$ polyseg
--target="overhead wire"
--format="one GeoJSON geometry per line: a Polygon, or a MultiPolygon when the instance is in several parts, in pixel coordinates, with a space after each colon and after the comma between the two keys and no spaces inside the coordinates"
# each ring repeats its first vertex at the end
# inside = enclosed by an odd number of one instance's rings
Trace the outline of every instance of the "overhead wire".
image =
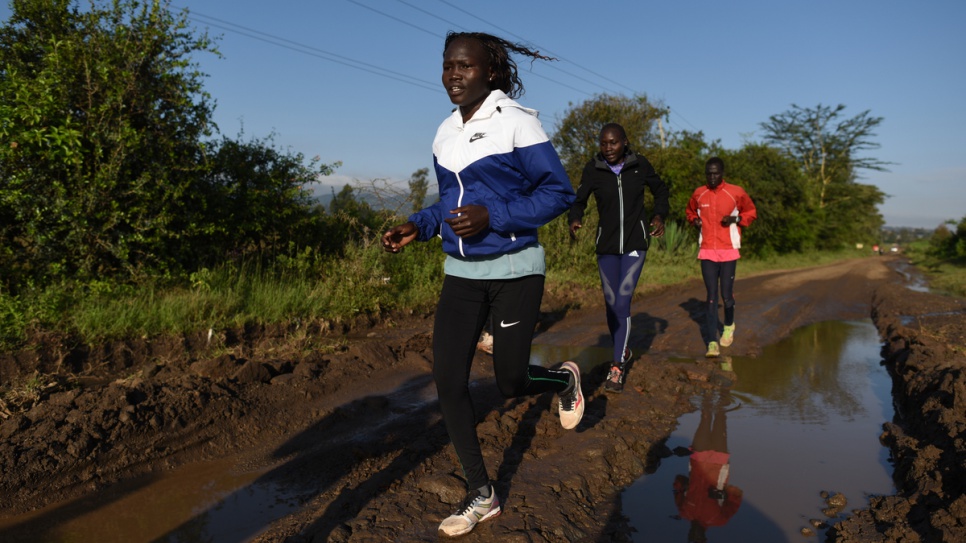
{"type": "MultiPolygon", "coordinates": [[[[364,4],[356,0],[345,0],[348,2],[369,10],[388,18],[432,35],[441,39],[445,39],[444,35],[437,34],[413,24],[405,21],[378,9],[364,4]]],[[[585,95],[591,96],[593,93],[580,89],[561,81],[546,76],[532,71],[529,72],[534,76],[585,95]]],[[[462,28],[458,25],[426,11],[402,0],[397,0],[412,8],[432,16],[448,24],[462,28]]],[[[554,68],[553,64],[549,64],[550,68],[554,68]]],[[[592,81],[584,80],[590,83],[595,84],[592,81]]]]}
{"type": "MultiPolygon", "coordinates": [[[[562,60],[603,80],[619,86],[633,93],[637,93],[638,91],[624,84],[609,78],[562,56],[529,40],[480,17],[457,5],[447,0],[437,0],[437,1],[465,14],[519,40],[531,43],[536,47],[562,60]]],[[[669,114],[673,114],[680,118],[682,121],[696,130],[698,129],[673,108],[668,107],[669,114]]],[[[599,86],[610,92],[614,92],[600,84],[569,73],[565,72],[572,76],[599,86]]],[[[409,3],[403,0],[396,0],[409,6],[409,3]]],[[[549,65],[553,68],[553,64],[549,65]]]]}
{"type": "MultiPolygon", "coordinates": [[[[331,62],[442,94],[442,90],[436,83],[417,78],[405,73],[397,72],[372,64],[254,29],[186,8],[182,8],[187,12],[189,19],[199,23],[331,62]]],[[[441,39],[446,37],[437,33],[355,0],[345,0],[353,4],[376,13],[396,22],[441,39]]],[[[490,22],[446,0],[438,1],[521,41],[528,42],[525,38],[490,22]]],[[[632,92],[638,92],[632,88],[601,75],[556,53],[537,44],[532,45],[537,48],[602,79],[618,85],[632,92]]],[[[451,26],[465,31],[466,27],[441,17],[405,0],[396,0],[401,4],[439,20],[451,26]]],[[[595,93],[580,89],[569,84],[530,70],[531,75],[587,96],[593,96],[595,93]]],[[[617,94],[611,88],[548,63],[548,66],[574,78],[601,88],[606,92],[617,94]]],[[[685,123],[694,128],[692,124],[675,110],[668,107],[669,113],[681,118],[685,123]]]]}
{"type": "MultiPolygon", "coordinates": [[[[418,11],[441,21],[451,26],[459,29],[467,32],[467,28],[457,23],[446,19],[417,6],[412,3],[405,0],[395,0],[398,2],[418,11]]],[[[551,62],[546,65],[551,69],[556,70],[574,78],[583,81],[592,85],[600,87],[609,92],[613,92],[612,90],[605,87],[598,81],[591,80],[563,69],[551,62]]],[[[550,81],[567,87],[582,93],[590,95],[592,94],[569,86],[565,84],[546,78],[550,81]]],[[[361,5],[357,0],[346,0],[353,3],[361,5]]],[[[373,8],[368,8],[377,11],[373,8]]],[[[490,25],[496,28],[495,25],[490,25]]]]}
{"type": "MultiPolygon", "coordinates": [[[[580,65],[546,48],[534,43],[533,45],[553,55],[561,60],[569,63],[599,78],[624,88],[632,92],[637,92],[636,90],[624,84],[606,77],[590,69],[580,65]]],[[[482,18],[446,0],[436,0],[469,16],[495,28],[506,34],[513,36],[517,39],[531,43],[527,39],[501,27],[482,18]]],[[[599,86],[604,87],[598,83],[594,83],[599,86]]]]}
{"type": "Polygon", "coordinates": [[[228,31],[304,54],[391,79],[425,89],[440,93],[444,92],[438,84],[351,58],[253,29],[188,9],[188,18],[198,23],[228,31]]]}

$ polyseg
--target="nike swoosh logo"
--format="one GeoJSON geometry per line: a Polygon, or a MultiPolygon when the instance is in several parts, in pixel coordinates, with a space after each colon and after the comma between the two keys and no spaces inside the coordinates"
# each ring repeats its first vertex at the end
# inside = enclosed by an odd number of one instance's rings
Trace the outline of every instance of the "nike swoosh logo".
{"type": "Polygon", "coordinates": [[[483,138],[486,137],[486,133],[475,133],[469,140],[470,143],[483,138]]]}
{"type": "Polygon", "coordinates": [[[518,321],[511,323],[505,323],[505,322],[501,320],[500,326],[502,327],[500,328],[506,328],[519,324],[520,321],[518,321]]]}

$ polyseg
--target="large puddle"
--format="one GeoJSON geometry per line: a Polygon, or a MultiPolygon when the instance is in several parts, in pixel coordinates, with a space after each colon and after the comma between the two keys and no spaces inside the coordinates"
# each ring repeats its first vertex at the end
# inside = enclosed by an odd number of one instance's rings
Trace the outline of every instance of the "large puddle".
{"type": "Polygon", "coordinates": [[[634,542],[804,542],[802,529],[810,530],[822,542],[827,526],[854,509],[866,507],[870,496],[895,493],[887,449],[877,441],[883,422],[892,420],[891,380],[880,362],[880,340],[871,321],[854,322],[826,322],[801,329],[791,337],[764,350],[759,358],[727,358],[736,376],[730,388],[693,399],[696,411],[681,418],[667,445],[677,454],[663,460],[655,472],[641,478],[623,493],[623,511],[636,531],[634,542]]]}

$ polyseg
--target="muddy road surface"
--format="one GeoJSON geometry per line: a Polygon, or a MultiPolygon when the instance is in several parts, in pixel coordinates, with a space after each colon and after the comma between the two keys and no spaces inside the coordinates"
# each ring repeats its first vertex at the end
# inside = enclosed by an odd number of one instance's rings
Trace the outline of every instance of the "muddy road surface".
{"type": "MultiPolygon", "coordinates": [[[[176,468],[214,460],[226,461],[285,491],[290,510],[233,540],[287,542],[437,541],[436,525],[452,512],[465,494],[458,466],[438,413],[430,371],[432,316],[415,314],[333,329],[329,324],[258,327],[162,338],[141,338],[94,346],[76,344],[66,337],[38,336],[28,349],[0,355],[0,384],[15,391],[0,407],[0,520],[34,511],[28,520],[0,529],[2,541],[42,541],[69,517],[88,514],[176,468]]],[[[716,361],[705,358],[699,330],[705,289],[694,281],[634,299],[631,346],[635,354],[623,395],[604,394],[601,386],[608,361],[583,366],[587,406],[583,421],[574,432],[560,428],[552,395],[510,400],[501,398],[493,382],[488,353],[478,352],[472,385],[484,454],[504,507],[502,516],[479,525],[464,541],[630,541],[630,527],[621,513],[621,491],[673,453],[664,444],[680,415],[693,409],[688,399],[717,383],[722,374],[716,361]]],[[[851,512],[828,532],[831,541],[966,541],[966,450],[966,398],[964,301],[907,289],[910,279],[898,257],[869,257],[813,268],[742,277],[739,264],[736,342],[722,354],[753,356],[797,328],[821,321],[872,318],[884,340],[883,356],[895,382],[896,421],[883,421],[883,440],[895,457],[897,495],[873,498],[870,508],[851,512]]],[[[534,343],[543,346],[609,346],[598,292],[548,292],[534,343]]],[[[185,525],[157,527],[143,541],[185,541],[185,525]]]]}

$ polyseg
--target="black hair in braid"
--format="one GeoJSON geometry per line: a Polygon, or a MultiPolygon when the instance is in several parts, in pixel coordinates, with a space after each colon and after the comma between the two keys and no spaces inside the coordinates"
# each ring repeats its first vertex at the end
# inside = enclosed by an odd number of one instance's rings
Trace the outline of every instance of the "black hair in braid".
{"type": "Polygon", "coordinates": [[[518,98],[525,93],[524,85],[518,74],[517,64],[510,56],[510,52],[530,57],[534,60],[556,60],[556,58],[546,56],[525,46],[485,33],[477,32],[449,32],[446,37],[444,45],[444,51],[456,39],[465,38],[477,40],[487,52],[489,61],[495,75],[491,88],[501,90],[512,98],[518,98]]]}

